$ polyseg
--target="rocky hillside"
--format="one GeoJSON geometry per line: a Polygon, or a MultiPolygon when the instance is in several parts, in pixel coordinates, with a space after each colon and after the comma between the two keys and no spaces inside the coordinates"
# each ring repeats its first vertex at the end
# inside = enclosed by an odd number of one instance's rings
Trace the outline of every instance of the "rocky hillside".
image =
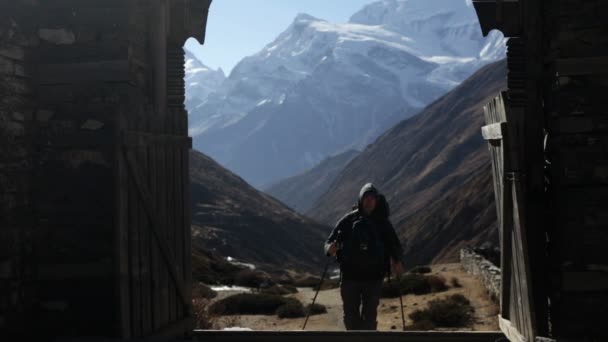
{"type": "Polygon", "coordinates": [[[256,190],[239,177],[222,167],[210,158],[194,150],[190,156],[190,172],[192,195],[192,232],[194,245],[212,251],[224,257],[232,257],[247,263],[252,263],[261,268],[272,269],[282,269],[317,270],[323,262],[322,244],[328,233],[329,228],[304,217],[270,196],[256,190]]]}
{"type": "Polygon", "coordinates": [[[459,246],[489,239],[496,239],[495,221],[496,217],[492,192],[489,153],[479,131],[483,123],[483,106],[506,85],[506,63],[502,61],[484,67],[452,91],[429,106],[416,116],[398,124],[383,135],[346,166],[331,187],[308,212],[311,217],[327,224],[335,224],[336,220],[348,210],[356,197],[361,185],[369,181],[373,182],[386,194],[392,209],[392,220],[405,246],[410,265],[453,258],[459,246]]]}
{"type": "Polygon", "coordinates": [[[486,38],[482,37],[475,11],[466,0],[384,0],[372,3],[353,15],[349,22],[337,24],[304,14],[298,15],[284,32],[255,55],[244,58],[217,90],[190,111],[190,131],[196,147],[258,188],[263,188],[279,180],[304,172],[328,157],[349,149],[362,149],[396,123],[416,113],[457,85],[482,66],[504,57],[503,38],[496,32],[486,38]]]}
{"type": "Polygon", "coordinates": [[[328,190],[330,186],[341,171],[359,152],[354,150],[350,150],[343,153],[329,157],[313,168],[296,176],[290,177],[270,186],[264,191],[301,213],[305,212],[310,209],[319,197],[328,190]]]}

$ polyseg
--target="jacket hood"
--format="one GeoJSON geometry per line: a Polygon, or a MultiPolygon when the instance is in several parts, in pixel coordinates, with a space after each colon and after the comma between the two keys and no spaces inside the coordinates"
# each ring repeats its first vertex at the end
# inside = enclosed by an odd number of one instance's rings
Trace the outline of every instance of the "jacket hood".
{"type": "Polygon", "coordinates": [[[362,211],[361,202],[366,193],[372,192],[376,194],[377,198],[377,204],[376,208],[372,214],[372,216],[382,219],[388,219],[390,215],[390,209],[387,201],[384,195],[380,194],[376,187],[371,183],[366,183],[361,189],[359,193],[359,197],[357,202],[353,209],[357,209],[361,213],[362,211]]]}
{"type": "Polygon", "coordinates": [[[373,193],[376,195],[378,195],[378,191],[376,187],[371,183],[366,183],[361,189],[359,193],[358,202],[361,203],[361,201],[365,195],[365,194],[369,193],[373,193]]]}

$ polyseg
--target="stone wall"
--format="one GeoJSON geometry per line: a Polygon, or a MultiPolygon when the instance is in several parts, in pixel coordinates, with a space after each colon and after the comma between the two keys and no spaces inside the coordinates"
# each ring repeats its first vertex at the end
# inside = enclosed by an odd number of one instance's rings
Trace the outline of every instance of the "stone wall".
{"type": "Polygon", "coordinates": [[[29,52],[40,44],[35,31],[35,23],[21,21],[15,16],[9,15],[6,6],[23,6],[24,13],[29,9],[22,0],[0,3],[0,294],[0,332],[10,326],[18,328],[17,323],[7,318],[19,316],[23,309],[29,306],[33,291],[31,286],[32,270],[27,264],[33,250],[26,240],[32,231],[31,188],[32,159],[31,142],[32,123],[34,119],[35,107],[33,100],[34,94],[31,83],[31,73],[28,67],[29,52]]]}
{"type": "Polygon", "coordinates": [[[460,251],[460,262],[467,273],[471,274],[479,278],[490,296],[493,300],[498,301],[500,297],[501,279],[501,269],[471,249],[466,248],[460,251]]]}
{"type": "Polygon", "coordinates": [[[187,310],[190,286],[171,282],[169,267],[175,266],[185,284],[190,282],[189,244],[190,220],[186,198],[188,161],[187,114],[184,108],[184,41],[191,36],[203,43],[209,0],[96,0],[78,1],[0,0],[0,334],[15,332],[28,341],[32,336],[97,336],[131,338],[165,333],[177,335],[191,329],[187,310]],[[163,227],[160,236],[164,237],[177,262],[162,260],[161,251],[152,239],[150,226],[163,227]],[[162,209],[161,219],[149,217],[150,205],[140,197],[155,198],[154,205],[162,209]],[[145,197],[137,181],[152,188],[145,197]],[[139,165],[144,172],[133,174],[132,165],[139,165]],[[125,152],[132,158],[128,168],[125,152]],[[34,321],[37,329],[28,329],[34,321]]]}

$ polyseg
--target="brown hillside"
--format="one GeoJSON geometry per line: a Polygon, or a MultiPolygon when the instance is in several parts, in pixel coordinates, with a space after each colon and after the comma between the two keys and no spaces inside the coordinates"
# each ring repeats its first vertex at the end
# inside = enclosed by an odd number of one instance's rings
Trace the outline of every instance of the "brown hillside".
{"type": "Polygon", "coordinates": [[[416,116],[400,123],[388,131],[346,166],[331,187],[308,212],[309,216],[327,224],[332,224],[350,208],[362,184],[370,181],[375,183],[387,196],[392,208],[392,220],[400,236],[405,243],[406,252],[410,265],[454,258],[458,247],[462,245],[488,239],[495,240],[495,220],[496,214],[490,182],[489,153],[479,131],[483,123],[483,106],[506,85],[506,63],[502,61],[484,67],[452,91],[429,106],[416,116]]]}
{"type": "Polygon", "coordinates": [[[192,226],[193,242],[196,246],[215,251],[224,257],[229,256],[236,258],[243,262],[252,263],[267,269],[286,269],[317,270],[322,263],[322,243],[328,232],[328,227],[316,223],[295,212],[274,198],[256,190],[239,177],[222,167],[210,158],[193,150],[190,156],[190,172],[192,195],[192,226]]]}

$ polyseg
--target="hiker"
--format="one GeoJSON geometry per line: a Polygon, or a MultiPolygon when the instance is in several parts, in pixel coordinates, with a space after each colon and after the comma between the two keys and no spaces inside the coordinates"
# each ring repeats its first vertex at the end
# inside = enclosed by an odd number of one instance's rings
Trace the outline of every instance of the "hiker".
{"type": "Polygon", "coordinates": [[[337,257],[340,267],[341,276],[340,291],[343,303],[344,323],[347,330],[377,330],[377,311],[384,277],[390,272],[401,274],[403,270],[401,244],[389,219],[389,207],[384,196],[380,194],[373,184],[367,182],[360,191],[357,204],[353,211],[341,218],[329,236],[325,244],[325,255],[337,257]]]}

